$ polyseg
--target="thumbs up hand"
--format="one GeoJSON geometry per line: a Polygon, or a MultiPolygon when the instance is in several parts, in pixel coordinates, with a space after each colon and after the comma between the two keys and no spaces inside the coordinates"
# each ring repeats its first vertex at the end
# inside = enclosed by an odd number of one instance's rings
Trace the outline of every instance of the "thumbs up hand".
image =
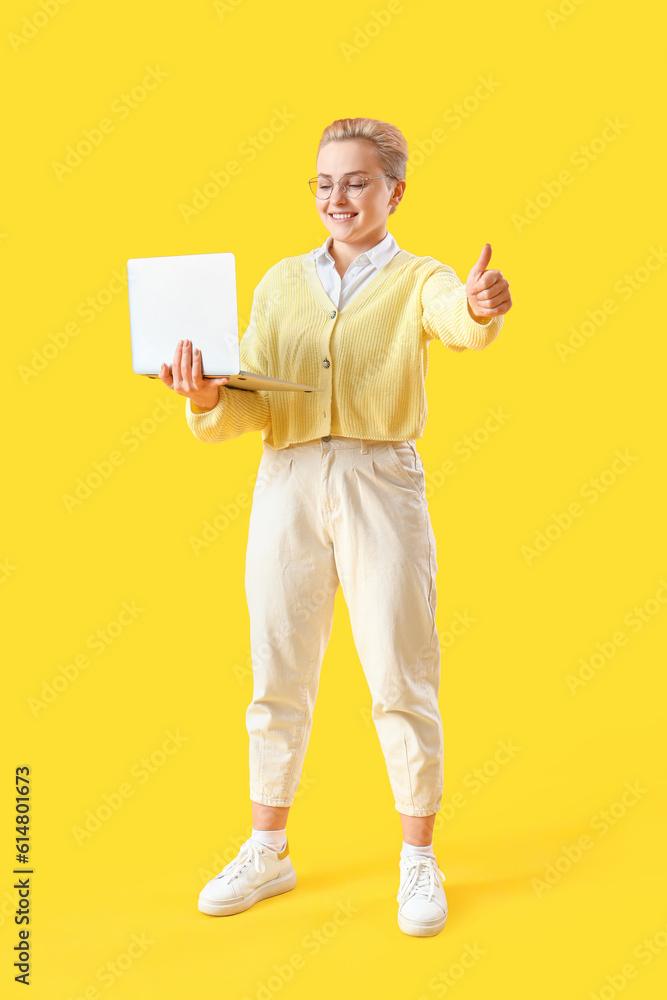
{"type": "Polygon", "coordinates": [[[490,260],[492,252],[491,244],[486,243],[483,248],[477,261],[469,273],[466,283],[466,292],[469,311],[473,318],[479,322],[485,322],[490,317],[506,313],[512,307],[512,301],[509,290],[509,283],[499,270],[487,270],[487,266],[490,260]]]}

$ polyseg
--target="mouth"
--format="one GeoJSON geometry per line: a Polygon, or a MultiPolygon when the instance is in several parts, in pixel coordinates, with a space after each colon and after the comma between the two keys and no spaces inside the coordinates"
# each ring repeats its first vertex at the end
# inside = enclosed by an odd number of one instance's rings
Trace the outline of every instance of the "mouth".
{"type": "Polygon", "coordinates": [[[328,213],[330,218],[334,221],[343,223],[347,222],[356,217],[359,213],[328,213]]]}

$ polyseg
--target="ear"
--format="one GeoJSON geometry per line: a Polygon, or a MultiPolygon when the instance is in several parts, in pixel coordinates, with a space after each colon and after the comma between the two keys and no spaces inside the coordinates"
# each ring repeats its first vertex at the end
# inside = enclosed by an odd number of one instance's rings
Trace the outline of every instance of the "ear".
{"type": "Polygon", "coordinates": [[[397,180],[395,184],[394,189],[391,200],[392,205],[397,206],[402,199],[405,190],[406,184],[406,180],[397,180]]]}

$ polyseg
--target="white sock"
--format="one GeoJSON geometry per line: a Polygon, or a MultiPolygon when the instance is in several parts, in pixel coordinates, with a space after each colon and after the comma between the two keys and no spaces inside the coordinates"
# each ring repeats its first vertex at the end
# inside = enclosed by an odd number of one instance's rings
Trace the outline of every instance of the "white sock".
{"type": "Polygon", "coordinates": [[[271,849],[278,852],[283,850],[287,844],[286,832],[286,828],[279,830],[258,830],[252,827],[252,839],[257,840],[271,849]]]}
{"type": "Polygon", "coordinates": [[[401,858],[404,859],[409,856],[420,855],[430,857],[436,860],[433,848],[433,843],[426,846],[416,846],[403,841],[401,852],[401,858]]]}

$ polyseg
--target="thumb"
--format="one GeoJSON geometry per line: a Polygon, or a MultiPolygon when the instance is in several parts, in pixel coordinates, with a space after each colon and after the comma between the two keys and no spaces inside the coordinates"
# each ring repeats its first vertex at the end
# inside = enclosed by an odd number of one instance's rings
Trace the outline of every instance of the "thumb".
{"type": "Polygon", "coordinates": [[[478,278],[483,274],[487,267],[492,254],[492,249],[490,244],[486,243],[483,248],[477,261],[471,270],[469,277],[473,279],[473,280],[478,278]]]}

